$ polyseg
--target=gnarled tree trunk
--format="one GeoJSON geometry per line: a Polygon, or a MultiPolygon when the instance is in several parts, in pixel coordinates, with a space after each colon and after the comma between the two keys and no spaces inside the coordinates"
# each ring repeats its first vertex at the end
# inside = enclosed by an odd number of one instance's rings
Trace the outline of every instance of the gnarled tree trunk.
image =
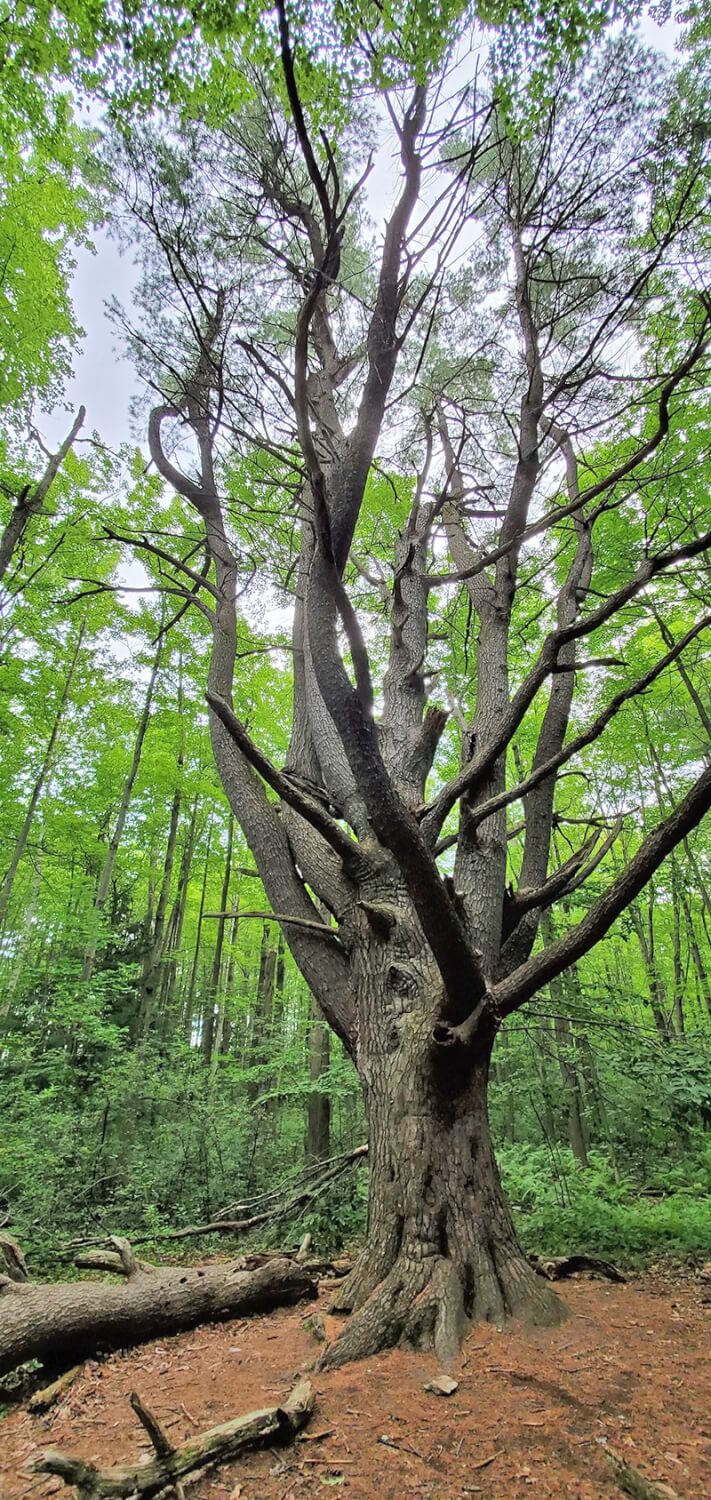
{"type": "Polygon", "coordinates": [[[441,981],[411,918],[409,924],[401,917],[387,942],[366,940],[359,958],[361,1020],[357,1065],[364,1089],[369,1125],[370,1198],[366,1249],[338,1290],[333,1310],[355,1313],[340,1339],[323,1355],[326,1366],[369,1355],[397,1342],[435,1348],[439,1358],[448,1363],[456,1353],[471,1318],[502,1323],[507,1316],[520,1316],[535,1324],[557,1324],[566,1311],[557,1296],[536,1276],[519,1246],[496,1163],[488,1122],[487,1091],[492,1036],[472,1056],[455,1044],[438,1045],[433,1034],[441,1004],[441,981]]]}

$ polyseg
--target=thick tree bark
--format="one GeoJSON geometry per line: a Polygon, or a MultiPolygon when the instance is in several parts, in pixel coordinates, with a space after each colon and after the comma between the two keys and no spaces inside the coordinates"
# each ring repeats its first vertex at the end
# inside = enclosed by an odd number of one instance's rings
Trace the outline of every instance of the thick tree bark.
{"type": "Polygon", "coordinates": [[[315,1285],[305,1270],[289,1261],[274,1261],[251,1273],[232,1265],[220,1264],[194,1268],[162,1267],[147,1275],[136,1269],[125,1282],[114,1285],[84,1282],[43,1285],[8,1283],[0,1288],[0,1375],[31,1359],[74,1362],[97,1351],[127,1347],[204,1323],[266,1311],[276,1306],[316,1295],[315,1285]]]}
{"type": "Polygon", "coordinates": [[[482,1319],[502,1324],[508,1316],[520,1316],[538,1325],[557,1324],[565,1312],[555,1293],[536,1276],[520,1248],[500,1180],[489,1130],[487,1092],[491,1039],[465,1060],[456,1044],[439,1046],[432,1039],[441,982],[422,942],[403,942],[401,922],[392,941],[364,946],[359,981],[362,1020],[358,1066],[364,1089],[369,1123],[370,1196],[367,1244],[353,1271],[339,1287],[333,1309],[354,1313],[339,1339],[324,1354],[322,1364],[330,1367],[398,1343],[434,1348],[443,1363],[453,1360],[470,1320],[482,1319]]]}

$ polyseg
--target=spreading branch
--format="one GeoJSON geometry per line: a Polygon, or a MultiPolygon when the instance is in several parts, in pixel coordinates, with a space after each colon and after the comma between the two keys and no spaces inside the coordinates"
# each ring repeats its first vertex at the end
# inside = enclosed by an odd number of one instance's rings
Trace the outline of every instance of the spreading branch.
{"type": "Polygon", "coordinates": [[[699,822],[711,806],[711,767],[707,767],[678,806],[645,839],[625,869],[593,906],[585,918],[559,940],[535,955],[492,989],[492,997],[498,1013],[504,1016],[518,1009],[540,989],[577,961],[603,938],[618,916],[632,903],[662,862],[699,822]]]}
{"type": "Polygon", "coordinates": [[[208,703],[227,730],[236,745],[262,777],[284,802],[306,819],[322,836],[338,855],[346,869],[355,875],[362,872],[363,858],[357,844],[316,799],[311,797],[287,775],[276,768],[254,742],[228,703],[217,694],[208,690],[205,695],[208,703]]]}
{"type": "Polygon", "coordinates": [[[36,485],[25,485],[20,493],[0,538],[0,580],[4,577],[12,558],[32,518],[41,512],[48,493],[84,422],[87,413],[82,405],[68,434],[55,454],[50,454],[45,470],[36,485]]]}
{"type": "Polygon", "coordinates": [[[509,789],[479,805],[472,814],[473,821],[477,826],[498,810],[524,797],[541,782],[558,770],[583,749],[597,740],[611,721],[626,703],[645,692],[653,683],[680,655],[689,643],[711,625],[711,615],[706,615],[699,621],[645,674],[613,696],[604,709],[591,723],[555,755],[538,766],[528,777],[509,789]]]}
{"type": "Polygon", "coordinates": [[[538,660],[514,696],[497,733],[479,756],[475,756],[469,764],[443,788],[433,802],[421,811],[423,832],[430,841],[435,841],[448,814],[464,793],[471,793],[484,782],[492,766],[508,745],[532,702],[556,663],[560,649],[568,642],[579,639],[599,628],[631,601],[661,572],[681,562],[703,554],[711,548],[711,532],[707,532],[679,546],[646,558],[629,581],[610,595],[594,610],[569,625],[551,632],[541,650],[538,660]]]}

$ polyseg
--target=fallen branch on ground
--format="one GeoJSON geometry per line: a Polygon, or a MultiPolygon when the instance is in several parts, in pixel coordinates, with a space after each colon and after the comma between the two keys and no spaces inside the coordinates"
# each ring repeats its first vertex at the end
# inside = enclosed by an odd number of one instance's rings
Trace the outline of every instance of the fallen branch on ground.
{"type": "MultiPolygon", "coordinates": [[[[258,1211],[239,1218],[225,1217],[229,1210],[223,1210],[222,1215],[210,1221],[175,1229],[133,1234],[134,1243],[178,1240],[212,1234],[242,1234],[256,1228],[279,1222],[311,1199],[317,1196],[353,1164],[368,1157],[368,1145],[365,1144],[322,1163],[314,1164],[276,1189],[253,1200],[231,1206],[231,1212],[242,1212],[263,1201],[269,1205],[258,1211]]],[[[106,1237],[72,1241],[67,1248],[74,1250],[91,1245],[102,1245],[106,1237]]]]}
{"type": "MultiPolygon", "coordinates": [[[[130,1273],[126,1269],[125,1262],[117,1251],[109,1249],[90,1249],[76,1255],[73,1260],[76,1269],[111,1273],[126,1276],[130,1273]]],[[[152,1263],[136,1260],[137,1269],[146,1274],[150,1274],[158,1268],[152,1263]]]]}
{"type": "Polygon", "coordinates": [[[0,1285],[0,1375],[33,1358],[76,1363],[77,1359],[101,1350],[127,1347],[200,1324],[264,1311],[316,1295],[316,1285],[306,1269],[290,1261],[274,1260],[251,1272],[230,1262],[194,1267],[164,1266],[144,1275],[137,1267],[119,1284],[91,1282],[43,1284],[5,1282],[0,1285]]]}
{"type": "Polygon", "coordinates": [[[293,1390],[284,1405],[252,1412],[198,1434],[180,1447],[174,1447],[153,1415],[133,1392],[130,1403],[151,1438],[157,1456],[149,1462],[115,1467],[102,1471],[92,1464],[56,1451],[47,1452],[35,1463],[35,1471],[57,1476],[76,1488],[81,1500],[127,1500],[131,1497],[151,1497],[172,1486],[174,1493],[181,1494],[181,1480],[195,1471],[231,1460],[250,1447],[291,1441],[308,1421],[314,1409],[315,1398],[309,1381],[302,1381],[293,1390]]]}
{"type": "Polygon", "coordinates": [[[596,1277],[624,1284],[627,1278],[611,1263],[601,1259],[583,1254],[575,1254],[567,1257],[541,1257],[537,1255],[530,1255],[529,1260],[538,1274],[550,1280],[560,1280],[584,1271],[596,1277]]]}
{"type": "Polygon", "coordinates": [[[610,1449],[604,1441],[599,1439],[606,1460],[614,1478],[620,1489],[633,1500],[681,1500],[676,1491],[669,1485],[648,1480],[624,1459],[610,1449]]]}
{"type": "Polygon", "coordinates": [[[71,1367],[49,1384],[36,1391],[31,1397],[28,1403],[28,1410],[33,1414],[40,1414],[50,1409],[67,1391],[81,1373],[84,1367],[82,1363],[71,1367]]]}
{"type": "MultiPolygon", "coordinates": [[[[289,1261],[301,1266],[312,1276],[331,1275],[336,1278],[345,1276],[352,1268],[352,1262],[343,1258],[336,1260],[328,1258],[301,1259],[301,1249],[278,1248],[271,1250],[240,1255],[233,1263],[237,1269],[256,1270],[278,1259],[289,1261]]],[[[92,1249],[78,1254],[73,1258],[76,1269],[109,1273],[123,1276],[127,1274],[124,1264],[117,1252],[109,1250],[92,1249]]],[[[139,1270],[145,1274],[152,1274],[161,1268],[155,1264],[138,1259],[136,1263],[139,1270]]]]}

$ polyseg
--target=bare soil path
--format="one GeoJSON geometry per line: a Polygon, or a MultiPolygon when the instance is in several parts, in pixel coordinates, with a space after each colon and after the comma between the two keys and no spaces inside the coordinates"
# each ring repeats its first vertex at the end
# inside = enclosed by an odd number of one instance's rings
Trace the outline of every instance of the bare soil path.
{"type": "MultiPolygon", "coordinates": [[[[199,1481],[187,1491],[192,1500],[302,1500],[331,1493],[367,1500],[460,1500],[470,1494],[492,1500],[591,1500],[620,1494],[604,1463],[601,1438],[647,1477],[668,1484],[685,1500],[711,1498],[711,1309],[700,1281],[645,1276],[625,1286],[583,1281],[566,1283],[563,1291],[572,1316],[556,1331],[474,1328],[455,1370],[460,1388],[448,1399],[424,1392],[423,1384],[437,1372],[434,1358],[400,1351],[316,1377],[317,1409],[309,1429],[292,1449],[261,1452],[199,1481]]],[[[320,1350],[313,1334],[302,1325],[315,1303],[246,1321],[202,1328],[88,1365],[58,1407],[43,1417],[14,1409],[0,1424],[0,1497],[4,1500],[38,1500],[69,1493],[60,1481],[32,1476],[31,1463],[45,1446],[64,1448],[105,1466],[149,1451],[127,1400],[135,1388],[176,1442],[232,1416],[277,1401],[320,1350]]],[[[327,1333],[339,1325],[325,1315],[327,1333]]],[[[328,1286],[320,1302],[325,1313],[328,1286]]]]}

